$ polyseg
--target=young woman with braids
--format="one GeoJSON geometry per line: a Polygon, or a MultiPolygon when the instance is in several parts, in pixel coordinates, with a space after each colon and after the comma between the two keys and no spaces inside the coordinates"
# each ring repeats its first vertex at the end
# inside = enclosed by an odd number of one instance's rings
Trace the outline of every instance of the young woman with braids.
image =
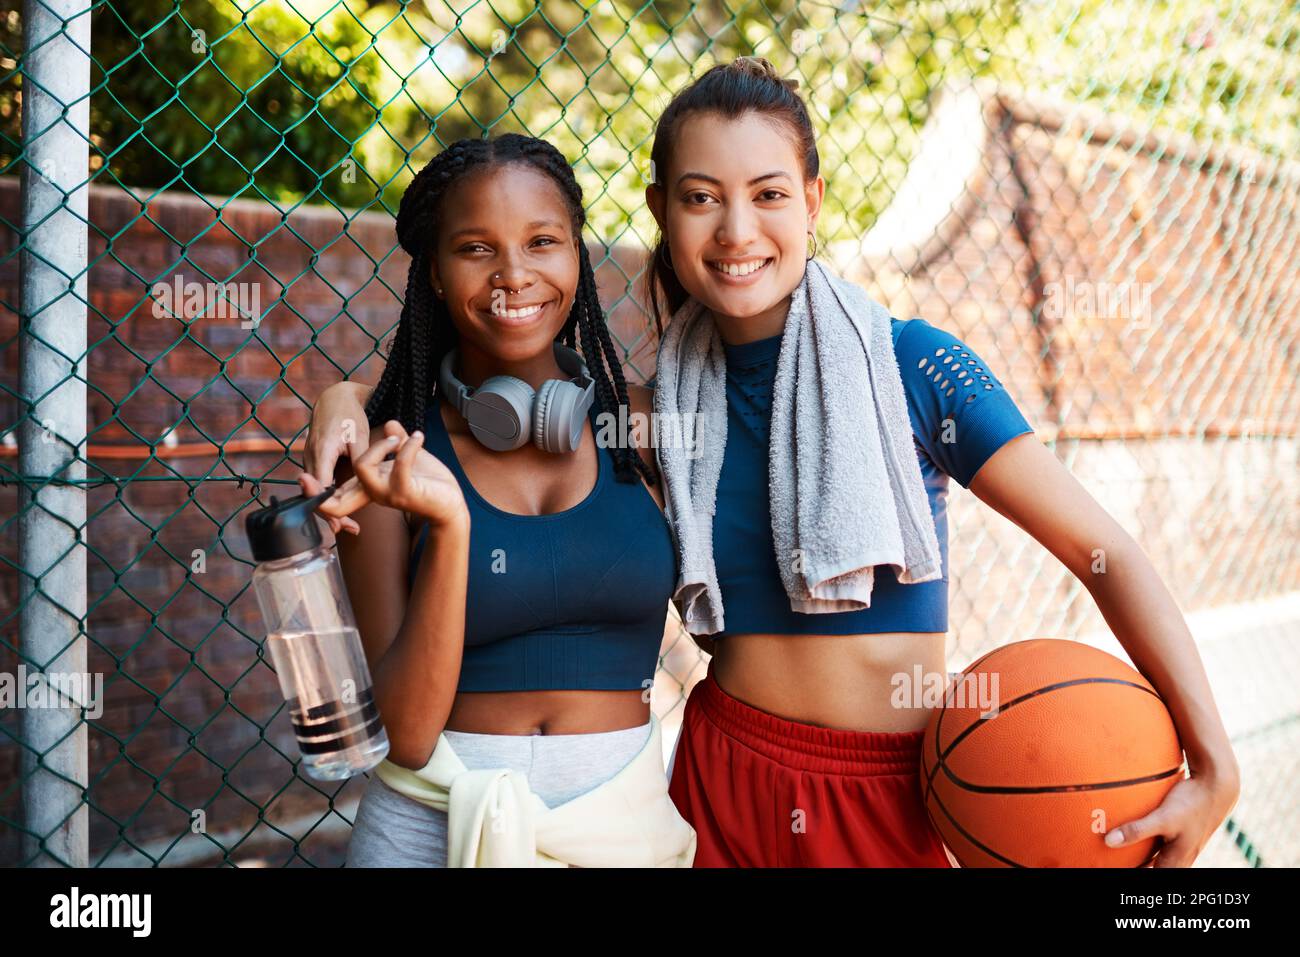
{"type": "Polygon", "coordinates": [[[402,197],[396,224],[398,240],[411,259],[404,305],[384,373],[364,407],[317,402],[301,486],[311,495],[331,475],[341,487],[319,510],[337,532],[341,560],[392,748],[362,797],[348,853],[349,866],[627,865],[690,866],[695,837],[669,800],[658,724],[648,706],[676,567],[652,455],[626,442],[597,447],[598,415],[650,410],[650,391],[627,386],[599,304],[592,268],[581,236],[585,215],[580,188],[562,154],[542,140],[510,134],[454,143],[419,172],[402,197]],[[488,422],[468,397],[490,403],[513,395],[517,429],[505,429],[499,405],[488,422]],[[353,478],[338,454],[351,441],[353,478]],[[363,415],[370,442],[353,441],[363,415]]]}

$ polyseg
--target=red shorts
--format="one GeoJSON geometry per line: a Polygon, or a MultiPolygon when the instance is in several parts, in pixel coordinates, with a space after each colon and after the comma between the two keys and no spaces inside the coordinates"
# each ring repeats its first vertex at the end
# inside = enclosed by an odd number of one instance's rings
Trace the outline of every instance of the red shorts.
{"type": "Polygon", "coordinates": [[[727,694],[714,680],[711,669],[688,696],[668,791],[680,813],[697,833],[696,867],[952,867],[924,807],[919,780],[919,762],[924,732],[867,732],[833,729],[788,720],[750,706],[727,694]]]}

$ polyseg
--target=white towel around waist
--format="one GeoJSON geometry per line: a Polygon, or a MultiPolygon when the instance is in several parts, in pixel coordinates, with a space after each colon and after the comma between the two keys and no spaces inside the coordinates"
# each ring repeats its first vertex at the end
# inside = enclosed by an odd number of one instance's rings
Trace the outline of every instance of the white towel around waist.
{"type": "Polygon", "coordinates": [[[598,787],[551,809],[531,790],[525,773],[509,769],[468,770],[442,734],[428,763],[417,772],[384,760],[375,770],[382,781],[397,792],[448,814],[448,867],[691,867],[697,842],[693,828],[681,817],[668,794],[659,719],[651,714],[651,731],[644,746],[624,768],[598,787]]]}

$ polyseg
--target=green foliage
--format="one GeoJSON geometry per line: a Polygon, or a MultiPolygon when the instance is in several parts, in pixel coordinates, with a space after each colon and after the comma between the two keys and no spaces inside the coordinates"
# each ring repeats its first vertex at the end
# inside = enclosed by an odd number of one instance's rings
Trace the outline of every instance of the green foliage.
{"type": "Polygon", "coordinates": [[[137,0],[114,0],[97,8],[92,21],[92,129],[111,175],[129,186],[187,188],[199,192],[290,200],[320,192],[320,198],[351,205],[365,203],[374,191],[363,179],[340,176],[340,167],[352,154],[352,145],[380,117],[372,100],[378,76],[374,65],[356,61],[373,39],[342,3],[309,25],[286,3],[251,4],[245,16],[231,4],[137,0]]]}
{"type": "MultiPolygon", "coordinates": [[[[599,0],[379,0],[99,0],[93,11],[92,128],[96,177],[133,186],[393,210],[407,180],[436,151],[456,138],[513,130],[548,137],[572,159],[587,192],[593,232],[603,242],[650,242],[654,230],[642,199],[654,120],[675,91],[708,66],[741,54],[764,55],[800,84],[814,111],[829,188],[821,238],[853,237],[869,226],[903,177],[936,89],[946,81],[978,76],[1097,105],[1149,123],[1291,156],[1300,145],[1300,7],[1284,8],[1274,1],[1102,0],[888,0],[876,3],[783,0],[720,2],[599,0]]],[[[9,71],[0,90],[0,149],[6,170],[20,157],[17,103],[22,96],[17,5],[0,6],[0,61],[9,71]]]]}

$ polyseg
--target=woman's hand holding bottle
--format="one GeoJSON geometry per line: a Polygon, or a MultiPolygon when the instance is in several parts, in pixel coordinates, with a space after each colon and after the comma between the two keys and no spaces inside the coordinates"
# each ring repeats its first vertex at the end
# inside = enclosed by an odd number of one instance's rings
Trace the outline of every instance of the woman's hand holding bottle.
{"type": "MultiPolygon", "coordinates": [[[[351,461],[354,475],[318,506],[318,511],[326,517],[342,520],[369,502],[375,503],[424,517],[433,525],[438,527],[469,521],[469,513],[460,486],[453,473],[439,460],[423,447],[423,434],[418,431],[409,434],[397,420],[390,420],[384,424],[385,438],[376,442],[351,461]]],[[[307,495],[316,494],[323,486],[313,474],[303,472],[298,475],[299,484],[307,495]]]]}
{"type": "MultiPolygon", "coordinates": [[[[357,459],[368,448],[370,430],[364,406],[372,390],[371,386],[359,382],[343,381],[329,386],[319,396],[313,408],[304,452],[307,472],[318,480],[312,487],[318,491],[335,478],[339,458],[357,459]]],[[[359,489],[359,483],[352,482],[346,499],[330,499],[342,518],[332,514],[323,514],[335,535],[341,530],[359,534],[359,527],[355,520],[346,516],[364,505],[367,500],[362,492],[352,495],[351,489],[359,489]]],[[[348,483],[342,483],[341,487],[348,487],[348,483]]]]}

